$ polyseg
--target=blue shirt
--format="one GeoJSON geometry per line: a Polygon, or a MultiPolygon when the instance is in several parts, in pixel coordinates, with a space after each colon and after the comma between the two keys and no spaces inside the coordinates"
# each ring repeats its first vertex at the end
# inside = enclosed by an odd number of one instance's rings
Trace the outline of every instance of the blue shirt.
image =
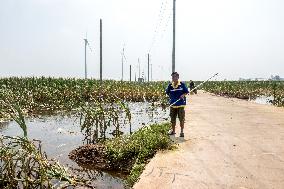
{"type": "Polygon", "coordinates": [[[173,107],[174,108],[184,107],[186,104],[186,98],[182,99],[179,98],[181,97],[181,95],[190,93],[189,92],[187,86],[182,82],[178,81],[178,83],[175,87],[174,84],[175,83],[170,83],[167,88],[166,90],[166,94],[170,97],[170,104],[173,104],[172,108],[173,107]],[[175,101],[178,101],[176,100],[180,99],[178,102],[175,101]],[[175,102],[177,102],[175,104],[174,104],[173,103],[175,102]]]}

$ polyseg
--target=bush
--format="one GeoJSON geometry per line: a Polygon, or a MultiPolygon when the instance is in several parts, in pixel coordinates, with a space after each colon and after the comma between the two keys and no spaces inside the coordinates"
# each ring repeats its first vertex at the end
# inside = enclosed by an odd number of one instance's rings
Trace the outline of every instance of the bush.
{"type": "MultiPolygon", "coordinates": [[[[120,166],[125,165],[130,162],[131,166],[130,174],[127,179],[127,184],[132,186],[138,179],[140,175],[144,169],[146,163],[149,159],[153,157],[158,150],[167,149],[171,149],[172,143],[167,133],[167,132],[170,127],[170,123],[165,123],[163,124],[156,124],[141,128],[138,131],[131,135],[122,136],[118,138],[113,139],[106,142],[106,153],[108,158],[113,166],[120,166]]],[[[123,167],[117,167],[121,169],[123,167]]]]}

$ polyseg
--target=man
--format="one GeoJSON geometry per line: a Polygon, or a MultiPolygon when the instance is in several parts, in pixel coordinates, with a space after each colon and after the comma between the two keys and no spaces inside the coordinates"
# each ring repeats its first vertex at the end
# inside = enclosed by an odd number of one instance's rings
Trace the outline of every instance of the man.
{"type": "Polygon", "coordinates": [[[193,90],[191,93],[192,94],[194,93],[197,94],[197,89],[194,89],[195,88],[195,85],[194,82],[192,80],[190,80],[190,90],[193,90]],[[194,90],[193,89],[194,89],[194,90]]]}
{"type": "Polygon", "coordinates": [[[179,75],[176,71],[171,74],[172,78],[172,83],[168,85],[167,90],[166,88],[166,93],[170,98],[170,104],[172,105],[170,108],[170,115],[172,128],[169,132],[168,134],[171,135],[175,135],[175,131],[176,121],[177,116],[178,116],[180,123],[181,130],[180,137],[184,137],[184,131],[183,133],[184,128],[185,114],[184,108],[186,104],[186,100],[185,96],[189,93],[187,86],[182,82],[179,81],[179,75]]]}

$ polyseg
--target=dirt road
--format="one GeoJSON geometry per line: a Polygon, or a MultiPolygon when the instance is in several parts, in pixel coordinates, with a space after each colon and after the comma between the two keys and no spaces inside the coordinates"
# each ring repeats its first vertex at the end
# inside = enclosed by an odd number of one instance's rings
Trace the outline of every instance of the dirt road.
{"type": "Polygon", "coordinates": [[[229,98],[219,97],[206,93],[199,93],[198,95],[190,96],[186,112],[185,139],[179,138],[179,130],[173,139],[179,144],[178,149],[173,151],[159,152],[149,163],[141,176],[140,180],[134,187],[135,189],[156,188],[173,188],[182,189],[224,188],[243,189],[249,188],[270,189],[274,188],[280,189],[284,189],[284,108],[279,108],[267,105],[262,105],[242,100],[229,98]]]}

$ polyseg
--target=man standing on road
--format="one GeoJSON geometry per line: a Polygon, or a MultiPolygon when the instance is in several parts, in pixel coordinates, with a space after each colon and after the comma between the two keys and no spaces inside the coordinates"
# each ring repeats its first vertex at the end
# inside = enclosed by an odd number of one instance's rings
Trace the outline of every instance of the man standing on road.
{"type": "Polygon", "coordinates": [[[168,134],[171,135],[175,135],[175,131],[176,121],[177,116],[178,116],[180,123],[181,130],[180,137],[184,137],[184,131],[183,133],[184,128],[185,116],[185,112],[184,108],[186,104],[186,97],[185,97],[189,92],[187,87],[184,82],[179,81],[179,75],[176,71],[171,74],[172,78],[172,83],[169,84],[166,90],[166,94],[169,96],[170,100],[170,104],[172,105],[170,108],[170,115],[172,128],[169,132],[168,134]]]}
{"type": "Polygon", "coordinates": [[[194,82],[192,80],[190,80],[190,84],[189,85],[190,85],[190,92],[192,89],[193,91],[191,92],[192,95],[193,93],[197,94],[197,89],[194,89],[195,88],[195,85],[194,82]],[[194,90],[193,89],[194,89],[194,90]]]}

